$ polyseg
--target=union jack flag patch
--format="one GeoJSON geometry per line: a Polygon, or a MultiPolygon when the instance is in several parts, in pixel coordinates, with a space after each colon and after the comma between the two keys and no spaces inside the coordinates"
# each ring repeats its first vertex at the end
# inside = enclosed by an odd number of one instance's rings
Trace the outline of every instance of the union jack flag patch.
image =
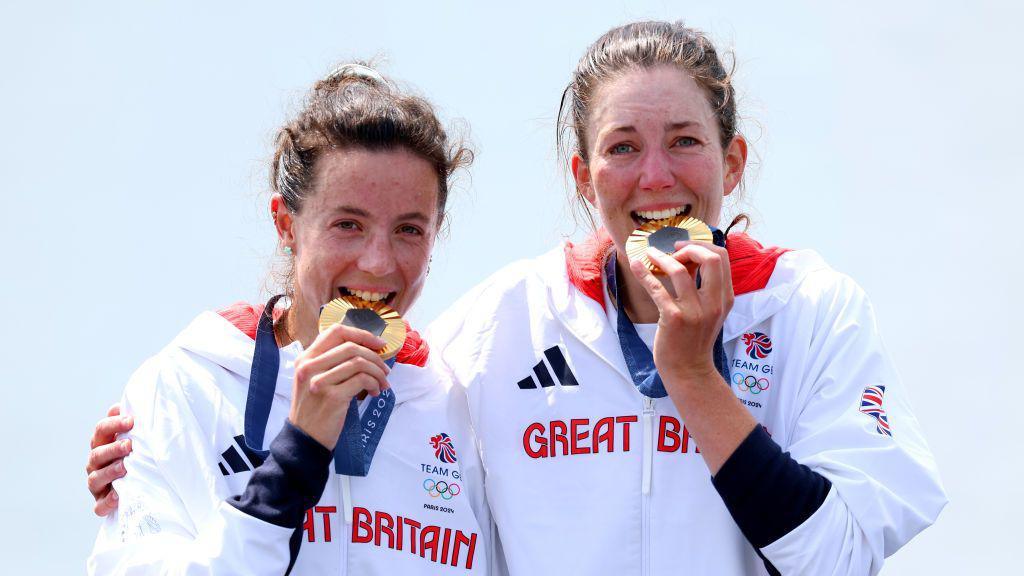
{"type": "Polygon", "coordinates": [[[868,415],[876,420],[876,429],[878,433],[891,437],[892,435],[886,412],[883,408],[883,399],[886,386],[878,385],[866,387],[861,398],[860,412],[868,415]]]}

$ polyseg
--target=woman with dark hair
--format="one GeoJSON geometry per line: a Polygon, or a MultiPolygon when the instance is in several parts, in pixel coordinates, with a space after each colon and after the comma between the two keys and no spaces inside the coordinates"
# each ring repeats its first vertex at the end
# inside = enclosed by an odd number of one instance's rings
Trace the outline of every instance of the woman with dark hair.
{"type": "Polygon", "coordinates": [[[426,278],[434,239],[444,218],[450,174],[471,159],[468,150],[452,143],[426,100],[404,94],[371,68],[350,63],[316,84],[299,116],[280,130],[271,173],[271,211],[281,248],[291,262],[284,301],[277,295],[264,306],[240,304],[198,316],[169,346],[145,363],[128,382],[121,406],[135,421],[127,440],[133,450],[123,463],[128,474],[114,482],[119,498],[118,515],[107,518],[88,564],[91,574],[369,574],[373,573],[436,574],[445,565],[475,574],[488,572],[490,522],[483,495],[482,472],[459,388],[449,394],[450,381],[418,334],[407,330],[400,317],[416,302],[426,278]],[[323,321],[323,306],[339,307],[338,323],[323,321]]]}
{"type": "MultiPolygon", "coordinates": [[[[503,269],[456,302],[426,333],[435,353],[465,394],[487,477],[487,497],[511,574],[875,574],[886,558],[935,520],[946,500],[934,462],[894,368],[883,349],[869,300],[852,280],[831,268],[813,251],[766,248],[745,234],[718,231],[723,200],[742,184],[748,144],[739,132],[731,74],[706,36],[680,23],[638,22],[615,28],[598,39],[583,55],[564,94],[559,121],[560,147],[567,155],[580,201],[601,223],[591,239],[503,269]]],[[[96,458],[99,471],[110,458],[96,458]]]]}

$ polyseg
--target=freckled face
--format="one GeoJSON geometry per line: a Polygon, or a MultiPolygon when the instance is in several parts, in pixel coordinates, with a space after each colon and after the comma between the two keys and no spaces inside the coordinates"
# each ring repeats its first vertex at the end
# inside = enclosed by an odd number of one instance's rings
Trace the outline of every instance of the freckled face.
{"type": "Polygon", "coordinates": [[[294,255],[296,312],[300,325],[315,324],[320,306],[345,293],[357,293],[370,299],[382,299],[403,315],[413,304],[421,292],[439,223],[437,174],[429,162],[403,148],[379,152],[354,148],[329,152],[317,161],[313,190],[299,214],[292,215],[292,224],[284,229],[279,225],[282,243],[293,247],[294,255]]]}
{"type": "Polygon", "coordinates": [[[591,205],[596,208],[602,222],[614,241],[621,257],[625,257],[624,244],[630,233],[645,221],[682,213],[697,217],[714,227],[718,225],[723,197],[731,193],[740,180],[746,156],[745,142],[737,135],[724,152],[720,140],[717,118],[703,90],[689,74],[673,66],[659,66],[653,68],[631,71],[598,86],[593,95],[585,145],[590,162],[574,157],[573,170],[578,188],[591,205]]]}

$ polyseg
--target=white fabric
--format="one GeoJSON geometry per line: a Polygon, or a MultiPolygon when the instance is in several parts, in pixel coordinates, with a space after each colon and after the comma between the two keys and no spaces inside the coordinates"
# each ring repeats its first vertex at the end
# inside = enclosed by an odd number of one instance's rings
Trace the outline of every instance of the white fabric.
{"type": "MultiPolygon", "coordinates": [[[[635,323],[634,327],[641,341],[653,352],[654,344],[654,340],[657,330],[658,323],[635,323]]],[[[604,290],[605,309],[608,319],[609,325],[613,327],[617,326],[617,319],[618,315],[616,306],[609,293],[609,290],[604,290]]]]}
{"type": "MultiPolygon", "coordinates": [[[[487,478],[487,497],[512,575],[565,574],[767,574],[762,561],[738,529],[711,483],[709,472],[670,398],[646,399],[636,390],[628,375],[614,327],[602,307],[569,284],[562,247],[540,258],[511,264],[469,293],[432,325],[427,337],[460,386],[465,388],[487,478]],[[535,370],[550,370],[543,353],[555,345],[563,352],[579,385],[529,386],[535,370]]],[[[766,388],[755,393],[730,384],[737,396],[780,445],[802,463],[828,478],[833,486],[824,504],[802,525],[761,551],[782,574],[876,574],[885,558],[934,521],[946,501],[932,457],[912,413],[905,390],[882,347],[869,302],[855,282],[831,269],[812,251],[796,251],[782,255],[765,289],[739,296],[723,329],[731,376],[766,388]],[[860,412],[861,395],[868,385],[885,385],[884,405],[893,436],[879,434],[873,417],[860,412]],[[772,350],[762,360],[749,357],[742,335],[756,332],[769,336],[772,350]]],[[[758,491],[758,478],[750,478],[750,490],[758,491]]]]}
{"type": "MultiPolygon", "coordinates": [[[[114,483],[120,497],[118,512],[105,520],[88,563],[89,574],[285,574],[289,560],[289,541],[294,531],[245,515],[224,500],[243,491],[252,472],[235,472],[222,454],[232,449],[243,454],[235,437],[241,435],[254,342],[217,314],[210,312],[200,315],[176,340],[132,375],[122,402],[122,412],[135,417],[132,454],[125,460],[127,475],[114,483]]],[[[398,400],[366,477],[344,478],[332,472],[318,505],[308,512],[300,550],[291,574],[425,574],[436,574],[450,570],[478,575],[489,572],[492,528],[484,498],[482,473],[461,387],[452,389],[443,371],[437,371],[428,363],[426,368],[396,364],[388,378],[398,400]],[[451,435],[458,461],[446,464],[437,458],[429,438],[442,432],[451,435]],[[460,492],[449,500],[428,494],[423,484],[428,478],[459,484],[460,492]],[[343,490],[347,482],[352,501],[344,503],[343,490]],[[404,528],[399,546],[399,517],[404,528]],[[350,503],[354,518],[344,515],[350,503]]],[[[281,366],[266,434],[266,445],[278,434],[289,411],[294,362],[303,349],[297,343],[281,350],[281,366]]],[[[249,469],[254,464],[242,455],[249,469]]]]}

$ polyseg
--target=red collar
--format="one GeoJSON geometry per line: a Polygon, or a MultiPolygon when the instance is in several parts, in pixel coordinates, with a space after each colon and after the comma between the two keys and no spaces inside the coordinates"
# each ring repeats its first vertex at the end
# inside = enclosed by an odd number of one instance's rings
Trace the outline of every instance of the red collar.
{"type": "MultiPolygon", "coordinates": [[[[739,295],[762,289],[767,285],[779,257],[790,250],[776,247],[765,248],[745,233],[736,233],[728,236],[726,243],[730,261],[734,293],[739,295]]],[[[603,227],[578,246],[568,242],[565,248],[566,264],[569,280],[580,292],[604,306],[602,271],[605,259],[612,248],[612,241],[603,227]]]]}
{"type": "MultiPolygon", "coordinates": [[[[259,318],[263,311],[264,305],[253,305],[243,302],[238,302],[218,311],[219,314],[251,339],[255,340],[259,318]]],[[[421,367],[425,366],[429,353],[429,346],[425,340],[406,323],[407,336],[402,348],[395,357],[398,363],[409,364],[421,367]]]]}

